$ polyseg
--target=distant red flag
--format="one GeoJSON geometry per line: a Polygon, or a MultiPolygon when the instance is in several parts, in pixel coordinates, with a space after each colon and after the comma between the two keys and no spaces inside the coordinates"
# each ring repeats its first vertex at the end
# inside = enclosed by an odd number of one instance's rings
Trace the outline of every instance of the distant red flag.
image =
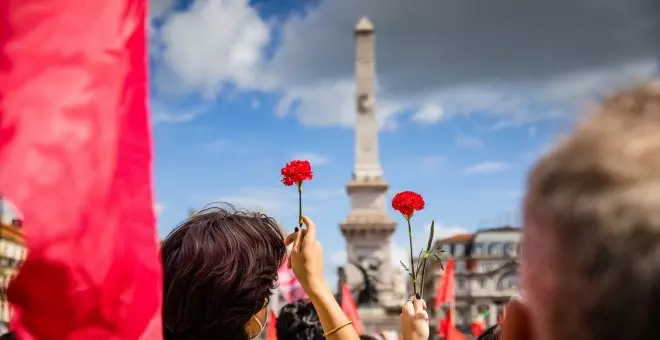
{"type": "Polygon", "coordinates": [[[275,313],[272,309],[269,312],[269,319],[266,331],[266,340],[277,340],[277,330],[276,326],[277,318],[275,313]]]}
{"type": "Polygon", "coordinates": [[[475,337],[478,337],[485,331],[486,327],[485,315],[483,314],[479,314],[476,319],[472,321],[471,325],[471,329],[472,333],[475,337]]]}
{"type": "Polygon", "coordinates": [[[341,287],[342,288],[341,295],[341,307],[343,311],[349,319],[353,321],[353,325],[355,328],[358,334],[362,335],[364,332],[364,327],[359,316],[356,304],[354,298],[350,289],[347,283],[343,283],[341,287]]]}
{"type": "Polygon", "coordinates": [[[439,297],[436,296],[436,302],[438,299],[440,304],[441,304],[455,301],[455,261],[453,257],[448,260],[448,261],[445,267],[445,271],[443,277],[442,290],[439,297]]]}
{"type": "Polygon", "coordinates": [[[162,282],[152,195],[152,154],[150,128],[147,106],[146,0],[1,0],[0,13],[0,192],[17,206],[24,218],[23,228],[28,244],[28,255],[20,272],[9,287],[8,295],[16,312],[12,321],[12,328],[21,340],[44,339],[86,340],[91,339],[153,340],[162,338],[161,314],[162,282]]]}
{"type": "Polygon", "coordinates": [[[458,330],[453,326],[451,326],[447,335],[445,338],[445,340],[467,340],[467,338],[463,333],[458,330]]]}
{"type": "Polygon", "coordinates": [[[302,286],[297,278],[290,267],[289,269],[287,265],[289,261],[289,255],[287,254],[284,259],[282,263],[278,269],[278,288],[283,294],[285,300],[289,303],[302,299],[306,300],[309,299],[302,286]]]}
{"type": "Polygon", "coordinates": [[[455,262],[454,258],[450,258],[447,263],[443,275],[438,284],[438,289],[436,292],[435,301],[436,309],[443,305],[448,305],[449,307],[446,311],[444,317],[438,320],[438,335],[444,336],[446,340],[454,330],[454,312],[453,307],[455,303],[455,262]]]}

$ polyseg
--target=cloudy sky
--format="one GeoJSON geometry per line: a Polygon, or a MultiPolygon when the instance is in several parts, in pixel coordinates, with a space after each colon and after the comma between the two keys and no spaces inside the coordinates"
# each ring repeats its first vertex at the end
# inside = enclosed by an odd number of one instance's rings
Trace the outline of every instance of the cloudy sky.
{"type": "MultiPolygon", "coordinates": [[[[312,162],[316,176],[305,192],[305,209],[317,221],[326,253],[328,277],[343,260],[344,243],[337,226],[349,210],[343,186],[351,177],[353,158],[353,28],[362,14],[368,16],[377,28],[378,112],[380,124],[381,161],[392,192],[415,189],[425,196],[428,208],[418,216],[415,227],[419,238],[432,218],[441,225],[440,236],[505,223],[516,223],[525,174],[531,162],[576,120],[587,104],[612,90],[658,75],[660,69],[660,3],[656,0],[556,0],[552,1],[482,0],[357,0],[152,0],[150,20],[151,101],[156,149],[156,189],[160,232],[164,235],[186,216],[187,211],[213,201],[228,201],[240,207],[266,210],[286,226],[295,225],[296,191],[279,184],[279,168],[291,158],[305,158],[312,162]]],[[[401,226],[394,236],[398,244],[405,244],[406,232],[401,226]]],[[[394,256],[405,256],[398,246],[394,256]]]]}

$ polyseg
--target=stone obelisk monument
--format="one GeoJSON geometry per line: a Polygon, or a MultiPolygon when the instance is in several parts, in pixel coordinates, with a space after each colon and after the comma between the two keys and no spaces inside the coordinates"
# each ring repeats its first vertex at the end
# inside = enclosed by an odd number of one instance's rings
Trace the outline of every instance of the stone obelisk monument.
{"type": "Polygon", "coordinates": [[[344,270],[347,283],[352,288],[359,307],[360,315],[368,332],[398,330],[398,317],[402,305],[407,298],[406,287],[400,269],[393,267],[391,259],[391,237],[397,225],[389,216],[386,209],[388,184],[384,178],[379,159],[378,146],[378,123],[376,115],[375,32],[374,25],[364,16],[359,21],[355,29],[355,41],[356,55],[355,59],[356,111],[355,138],[355,165],[352,178],[345,186],[350,199],[351,208],[346,220],[341,223],[340,229],[346,240],[348,262],[344,270]]]}

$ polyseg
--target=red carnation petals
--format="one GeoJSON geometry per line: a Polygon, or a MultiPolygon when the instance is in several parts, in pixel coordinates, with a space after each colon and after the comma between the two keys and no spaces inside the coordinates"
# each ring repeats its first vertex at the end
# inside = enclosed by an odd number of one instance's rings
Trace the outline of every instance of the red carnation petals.
{"type": "Polygon", "coordinates": [[[295,184],[300,185],[304,181],[308,180],[312,180],[313,174],[309,161],[305,160],[293,160],[285,165],[285,167],[281,169],[282,183],[287,186],[291,186],[295,184]]]}
{"type": "Polygon", "coordinates": [[[415,192],[411,191],[404,191],[398,193],[393,197],[392,202],[392,208],[398,211],[408,219],[412,217],[415,211],[419,211],[424,209],[425,203],[423,197],[419,194],[415,192]]]}

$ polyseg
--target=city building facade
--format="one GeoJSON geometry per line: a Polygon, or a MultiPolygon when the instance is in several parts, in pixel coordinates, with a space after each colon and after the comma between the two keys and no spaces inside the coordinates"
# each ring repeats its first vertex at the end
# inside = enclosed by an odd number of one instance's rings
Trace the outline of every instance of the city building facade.
{"type": "Polygon", "coordinates": [[[26,251],[25,242],[21,228],[22,224],[22,218],[14,206],[6,200],[0,197],[0,334],[6,332],[10,319],[10,307],[7,298],[7,288],[10,282],[15,276],[26,255],[26,251]]]}
{"type": "MultiPolygon", "coordinates": [[[[470,325],[480,314],[485,316],[485,320],[487,327],[496,324],[503,315],[505,305],[512,297],[520,295],[518,268],[518,259],[521,253],[521,229],[507,226],[482,230],[472,234],[461,234],[437,241],[434,247],[443,250],[445,260],[452,256],[455,261],[455,325],[459,329],[469,334],[470,325]]],[[[429,305],[433,306],[430,310],[431,318],[435,320],[431,325],[437,325],[437,319],[443,316],[443,312],[440,306],[434,306],[434,299],[437,287],[445,271],[438,265],[434,265],[432,270],[427,273],[425,280],[424,297],[429,305]]]]}

